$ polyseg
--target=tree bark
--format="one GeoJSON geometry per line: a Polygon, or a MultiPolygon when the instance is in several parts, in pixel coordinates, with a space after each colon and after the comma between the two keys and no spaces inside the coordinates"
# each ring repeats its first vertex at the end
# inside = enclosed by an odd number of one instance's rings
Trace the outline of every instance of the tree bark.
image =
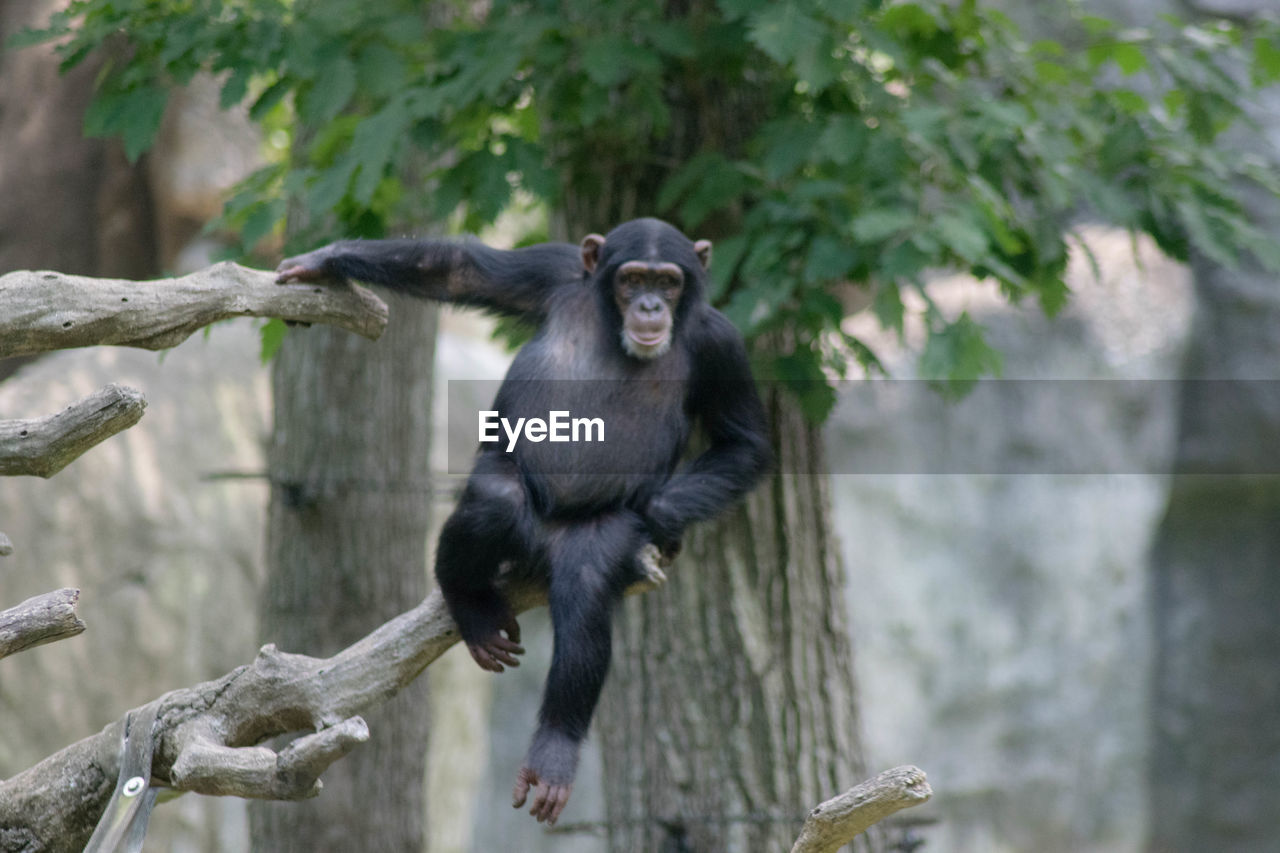
{"type": "Polygon", "coordinates": [[[37,418],[0,421],[0,476],[30,475],[48,478],[100,442],[137,423],[145,409],[146,403],[141,393],[125,386],[110,384],[54,415],[37,418]]]}
{"type": "MultiPolygon", "coordinates": [[[[318,792],[317,774],[369,736],[360,714],[367,714],[413,682],[422,670],[460,639],[438,591],[330,658],[314,658],[264,647],[252,663],[235,669],[219,679],[168,693],[151,702],[157,706],[152,782],[179,790],[208,794],[297,800],[318,792]],[[278,751],[260,746],[262,739],[288,732],[306,733],[278,751]]],[[[66,852],[82,850],[112,793],[120,756],[122,718],[0,784],[0,850],[66,852]]],[[[545,591],[524,585],[506,588],[516,612],[545,603],[545,591]]],[[[378,790],[358,792],[358,803],[373,809],[378,790]]],[[[366,842],[355,848],[307,848],[311,849],[382,849],[366,842]]],[[[293,849],[288,838],[279,849],[293,849]]]]}
{"type": "Polygon", "coordinates": [[[0,276],[0,300],[6,309],[0,316],[0,356],[22,355],[60,349],[99,345],[120,345],[156,350],[172,347],[211,323],[236,317],[276,317],[300,323],[330,323],[369,338],[378,338],[386,321],[387,307],[366,289],[352,285],[276,285],[274,274],[225,261],[182,277],[147,282],[65,275],[57,272],[20,270],[0,276]]]}
{"type": "MultiPolygon", "coordinates": [[[[95,81],[107,57],[92,57],[63,76],[54,43],[0,52],[0,117],[0,189],[6,202],[0,206],[0,271],[52,265],[70,273],[140,278],[157,273],[162,265],[156,250],[154,211],[144,161],[129,165],[118,140],[88,139],[83,132],[84,116],[95,90],[95,81]]],[[[43,26],[54,12],[67,5],[65,0],[0,0],[0,44],[26,27],[43,26]]]]}
{"type": "Polygon", "coordinates": [[[932,793],[924,774],[919,768],[907,765],[888,770],[813,808],[806,819],[801,833],[790,853],[834,853],[848,841],[865,832],[874,824],[898,811],[926,802],[932,793]]]}
{"type": "Polygon", "coordinates": [[[1197,263],[1198,314],[1182,390],[1176,470],[1152,555],[1152,611],[1155,645],[1149,774],[1150,836],[1147,849],[1155,853],[1210,850],[1227,853],[1272,849],[1280,835],[1280,732],[1276,725],[1280,695],[1275,651],[1280,647],[1280,571],[1276,571],[1280,547],[1280,475],[1251,473],[1275,471],[1275,436],[1280,433],[1280,384],[1273,378],[1280,353],[1280,300],[1273,275],[1256,270],[1229,270],[1197,263]]]}
{"type": "MultiPolygon", "coordinates": [[[[856,693],[843,592],[843,569],[830,530],[830,503],[818,429],[807,423],[792,402],[772,394],[768,401],[781,470],[726,519],[688,534],[678,570],[663,592],[627,602],[620,621],[614,671],[605,694],[601,722],[611,850],[658,850],[668,843],[693,851],[788,849],[813,803],[865,776],[859,741],[856,693]]],[[[853,849],[877,850],[881,837],[875,829],[853,849]]]]}
{"type": "MultiPolygon", "coordinates": [[[[386,334],[376,345],[322,328],[290,332],[273,366],[275,424],[268,464],[272,487],[267,536],[268,577],[260,615],[262,638],[292,650],[325,655],[352,642],[373,627],[420,602],[426,593],[426,551],[431,382],[436,316],[433,306],[398,300],[386,334]]],[[[326,794],[317,801],[299,804],[253,803],[250,809],[251,833],[255,850],[327,850],[404,851],[422,848],[423,788],[427,727],[424,679],[369,715],[370,742],[326,774],[326,794]]]]}
{"type": "Polygon", "coordinates": [[[79,590],[66,588],[31,598],[16,606],[0,612],[0,658],[40,645],[76,636],[85,630],[85,625],[75,614],[75,605],[79,597],[79,590]]]}

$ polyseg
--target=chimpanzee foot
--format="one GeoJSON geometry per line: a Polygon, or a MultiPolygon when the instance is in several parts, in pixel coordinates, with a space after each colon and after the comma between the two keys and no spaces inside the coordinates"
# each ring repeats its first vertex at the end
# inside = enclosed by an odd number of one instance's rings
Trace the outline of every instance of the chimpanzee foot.
{"type": "Polygon", "coordinates": [[[555,824],[568,802],[572,789],[572,783],[552,784],[541,780],[535,771],[526,766],[520,769],[513,792],[513,808],[521,808],[525,803],[530,789],[534,788],[534,797],[529,813],[536,818],[539,823],[546,822],[549,826],[555,824]]]}
{"type": "Polygon", "coordinates": [[[504,665],[514,667],[519,666],[519,661],[515,656],[526,652],[520,644],[520,629],[518,623],[513,616],[505,616],[499,629],[495,629],[489,636],[476,642],[467,644],[469,652],[477,664],[483,669],[497,673],[504,672],[504,665]]]}

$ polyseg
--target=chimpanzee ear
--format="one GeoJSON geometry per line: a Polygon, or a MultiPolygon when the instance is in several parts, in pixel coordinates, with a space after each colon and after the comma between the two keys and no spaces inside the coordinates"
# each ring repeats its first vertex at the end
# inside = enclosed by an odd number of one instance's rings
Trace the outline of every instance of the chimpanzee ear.
{"type": "Polygon", "coordinates": [[[586,236],[581,243],[581,251],[583,267],[588,274],[594,273],[599,260],[600,253],[605,243],[605,237],[594,233],[586,236]]]}
{"type": "Polygon", "coordinates": [[[703,239],[695,242],[694,248],[704,270],[709,269],[709,265],[711,260],[712,244],[709,240],[703,239]]]}

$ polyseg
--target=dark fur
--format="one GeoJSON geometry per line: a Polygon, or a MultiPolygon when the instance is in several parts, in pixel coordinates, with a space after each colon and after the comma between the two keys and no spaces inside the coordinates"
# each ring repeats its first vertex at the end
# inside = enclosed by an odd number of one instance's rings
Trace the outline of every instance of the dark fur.
{"type": "Polygon", "coordinates": [[[624,588],[639,578],[635,554],[646,541],[674,549],[688,524],[713,517],[753,487],[772,462],[765,417],[752,380],[741,335],[705,299],[705,272],[691,241],[667,223],[645,218],[621,225],[607,235],[594,274],[586,274],[577,246],[549,244],[505,252],[471,242],[401,240],[339,243],[281,264],[281,278],[351,277],[423,297],[476,306],[533,321],[539,329],[514,360],[493,405],[505,418],[544,417],[554,408],[605,420],[604,444],[519,443],[512,454],[502,446],[484,445],[458,505],[444,526],[437,549],[436,575],[465,642],[483,645],[515,622],[495,580],[500,565],[508,561],[548,579],[556,646],[527,767],[541,784],[569,785],[610,661],[610,618],[624,588]],[[648,360],[626,354],[619,342],[622,318],[613,296],[613,276],[630,259],[678,263],[685,276],[669,352],[648,360]],[[704,431],[708,448],[680,471],[677,467],[695,425],[704,431]]]}

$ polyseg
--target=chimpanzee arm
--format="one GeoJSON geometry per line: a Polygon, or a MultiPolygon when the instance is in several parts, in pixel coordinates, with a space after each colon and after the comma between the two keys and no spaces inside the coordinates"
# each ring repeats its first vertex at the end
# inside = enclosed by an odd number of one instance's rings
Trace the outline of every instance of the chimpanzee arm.
{"type": "Polygon", "coordinates": [[[283,261],[277,269],[277,282],[352,279],[383,286],[423,298],[467,305],[537,321],[543,317],[551,293],[559,286],[580,280],[582,273],[580,249],[568,244],[547,243],[514,250],[496,250],[473,240],[394,239],[341,241],[283,261]]]}
{"type": "Polygon", "coordinates": [[[764,409],[755,387],[742,338],[723,315],[709,307],[698,316],[690,317],[695,375],[689,391],[694,411],[711,445],[689,465],[675,474],[651,499],[644,515],[657,544],[664,548],[676,545],[687,524],[712,518],[752,489],[772,466],[773,454],[764,409]]]}

